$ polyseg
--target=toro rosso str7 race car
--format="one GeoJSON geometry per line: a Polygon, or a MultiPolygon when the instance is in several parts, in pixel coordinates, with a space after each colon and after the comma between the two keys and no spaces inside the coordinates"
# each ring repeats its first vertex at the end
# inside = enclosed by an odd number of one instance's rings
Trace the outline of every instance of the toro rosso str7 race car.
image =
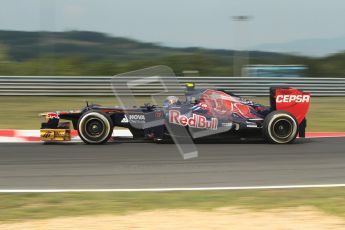
{"type": "Polygon", "coordinates": [[[280,144],[285,144],[293,142],[297,136],[304,137],[306,125],[306,117],[310,103],[310,93],[303,92],[297,89],[288,87],[271,87],[270,92],[270,106],[265,106],[231,93],[220,90],[206,89],[195,89],[191,83],[185,93],[185,99],[181,100],[175,96],[167,97],[162,106],[146,105],[138,107],[105,107],[98,105],[88,105],[80,110],[43,113],[47,121],[41,124],[41,140],[46,142],[51,141],[67,141],[71,140],[70,122],[77,131],[79,136],[86,144],[102,144],[107,142],[112,136],[115,127],[121,127],[128,128],[134,139],[143,139],[155,141],[174,140],[174,136],[182,134],[190,136],[192,140],[201,140],[215,138],[224,141],[234,138],[261,138],[271,143],[280,144]],[[185,131],[183,132],[175,132],[174,126],[185,131]],[[69,122],[60,122],[65,119],[69,122]]]}

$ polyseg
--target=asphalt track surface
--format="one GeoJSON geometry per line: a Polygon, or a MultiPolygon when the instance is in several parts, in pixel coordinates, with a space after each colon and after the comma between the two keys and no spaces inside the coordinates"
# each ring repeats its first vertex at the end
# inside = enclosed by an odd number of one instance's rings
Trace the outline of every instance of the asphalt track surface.
{"type": "Polygon", "coordinates": [[[74,143],[50,145],[35,143],[12,143],[0,144],[0,189],[109,189],[199,187],[240,186],[275,186],[292,184],[296,185],[345,183],[345,138],[324,138],[297,140],[294,144],[286,145],[274,145],[255,142],[222,144],[218,143],[196,145],[199,152],[199,158],[187,160],[182,159],[175,145],[171,144],[137,143],[111,143],[101,146],[92,146],[81,143],[74,143]]]}

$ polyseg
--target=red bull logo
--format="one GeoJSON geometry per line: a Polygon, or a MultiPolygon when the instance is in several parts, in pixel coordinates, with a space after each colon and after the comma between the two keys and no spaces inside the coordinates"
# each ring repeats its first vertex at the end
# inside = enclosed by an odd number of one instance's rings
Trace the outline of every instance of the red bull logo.
{"type": "Polygon", "coordinates": [[[190,117],[184,116],[186,115],[181,115],[180,111],[174,110],[170,110],[169,113],[169,123],[175,124],[183,126],[188,126],[194,128],[205,129],[209,129],[216,130],[218,125],[218,119],[216,118],[211,118],[211,120],[207,120],[205,116],[194,114],[190,117]]]}

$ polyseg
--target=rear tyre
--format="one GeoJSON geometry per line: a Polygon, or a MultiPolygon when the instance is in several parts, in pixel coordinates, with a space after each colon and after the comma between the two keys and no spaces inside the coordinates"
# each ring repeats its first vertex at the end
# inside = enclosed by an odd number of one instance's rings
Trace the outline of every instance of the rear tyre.
{"type": "Polygon", "coordinates": [[[296,138],[298,133],[298,124],[296,119],[291,113],[283,111],[272,111],[265,119],[263,125],[263,134],[266,140],[271,143],[278,144],[285,144],[293,142],[296,138]]]}
{"type": "Polygon", "coordinates": [[[107,142],[110,138],[112,134],[113,130],[113,124],[111,118],[106,114],[98,111],[92,110],[90,110],[82,115],[79,120],[78,123],[78,132],[81,139],[87,144],[103,144],[107,142]]]}

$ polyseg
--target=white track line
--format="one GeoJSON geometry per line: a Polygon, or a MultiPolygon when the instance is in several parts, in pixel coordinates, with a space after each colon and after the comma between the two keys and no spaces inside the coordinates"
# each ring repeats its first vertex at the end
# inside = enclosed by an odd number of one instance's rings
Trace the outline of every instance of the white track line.
{"type": "Polygon", "coordinates": [[[328,188],[341,187],[345,187],[345,184],[322,184],[320,185],[316,184],[311,185],[282,185],[274,186],[276,185],[268,186],[251,186],[229,187],[206,187],[182,188],[184,187],[176,188],[150,188],[128,189],[0,189],[0,193],[52,193],[73,192],[161,192],[184,191],[208,191],[231,190],[251,190],[274,189],[286,189],[309,188],[328,188]]]}

